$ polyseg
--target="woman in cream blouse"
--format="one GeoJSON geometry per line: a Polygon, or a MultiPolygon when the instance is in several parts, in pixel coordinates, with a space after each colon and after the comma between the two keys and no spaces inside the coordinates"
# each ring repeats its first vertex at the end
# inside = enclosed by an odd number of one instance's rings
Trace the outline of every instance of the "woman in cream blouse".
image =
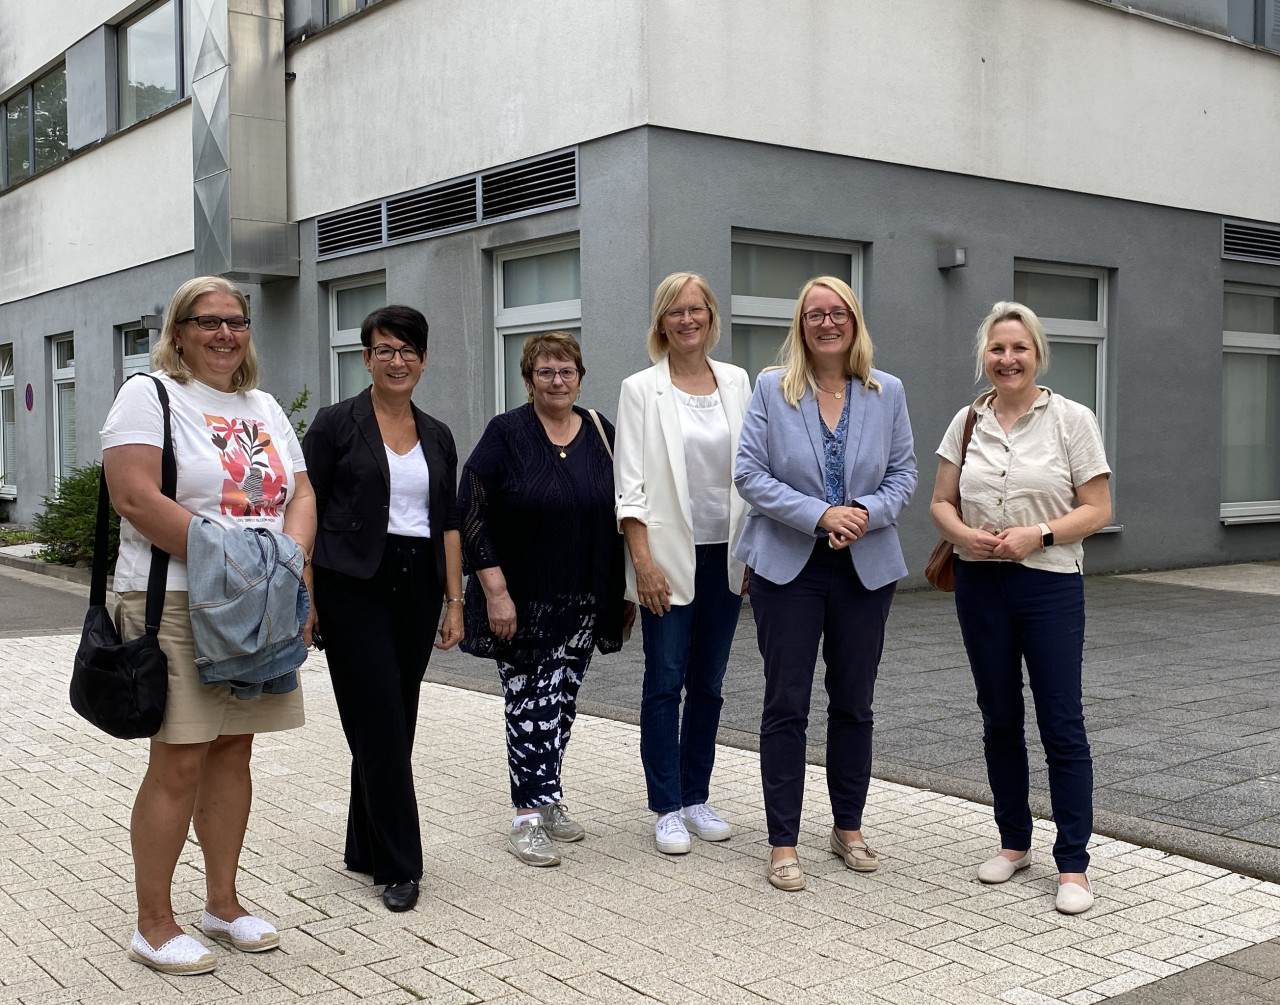
{"type": "Polygon", "coordinates": [[[641,713],[641,749],[650,809],[657,814],[655,837],[658,850],[671,855],[690,851],[690,832],[707,841],[729,839],[732,828],[707,804],[722,699],[721,686],[745,588],[745,567],[731,555],[741,532],[746,507],[732,483],[732,466],[750,387],[745,370],[707,357],[719,339],[720,319],[716,300],[703,277],[680,271],[665,278],[655,292],[646,344],[654,365],[624,381],[617,410],[615,472],[618,522],[627,542],[627,599],[640,604],[645,657],[641,713]],[[686,693],[683,718],[680,713],[681,690],[686,693]]]}
{"type": "Polygon", "coordinates": [[[1048,767],[1048,779],[1057,832],[1054,855],[1059,876],[1055,905],[1061,913],[1078,914],[1093,906],[1093,893],[1086,875],[1092,820],[1092,760],[1083,720],[1081,684],[1085,613],[1082,576],[1083,540],[1110,522],[1109,470],[1096,419],[1089,409],[1035,383],[1049,365],[1049,348],[1038,316],[1019,302],[998,302],[981,324],[976,341],[977,376],[992,384],[973,406],[978,413],[962,468],[962,438],[968,407],[956,413],[938,449],[939,463],[930,516],[942,535],[957,546],[955,604],[983,715],[985,755],[1002,851],[979,866],[977,876],[984,883],[1003,883],[1031,863],[1032,816],[1028,805],[1029,776],[1025,742],[1022,667],[1025,660],[1048,767]]]}

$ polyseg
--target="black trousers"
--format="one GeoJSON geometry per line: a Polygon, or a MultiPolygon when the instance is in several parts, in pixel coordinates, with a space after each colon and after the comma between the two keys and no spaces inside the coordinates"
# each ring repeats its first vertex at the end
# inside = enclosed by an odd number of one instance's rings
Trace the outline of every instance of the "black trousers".
{"type": "Polygon", "coordinates": [[[443,599],[430,540],[389,535],[379,569],[369,581],[316,566],[314,580],[317,611],[339,714],[352,756],[350,800],[344,860],[350,870],[371,874],[378,885],[420,878],[423,870],[419,818],[411,762],[421,683],[428,661],[443,599]]]}
{"type": "Polygon", "coordinates": [[[804,568],[789,584],[776,584],[753,572],[748,587],[766,679],[760,734],[760,763],[769,840],[772,847],[792,847],[798,843],[806,765],[806,734],[820,639],[826,667],[824,681],[827,696],[827,784],[836,828],[860,830],[871,770],[874,687],[883,646],[885,627],[896,584],[869,591],[862,585],[846,550],[833,550],[820,538],[804,568]]]}

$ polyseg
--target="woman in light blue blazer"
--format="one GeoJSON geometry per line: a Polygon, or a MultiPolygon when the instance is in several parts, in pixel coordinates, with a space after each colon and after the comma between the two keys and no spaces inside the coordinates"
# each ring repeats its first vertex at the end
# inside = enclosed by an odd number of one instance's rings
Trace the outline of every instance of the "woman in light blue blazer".
{"type": "Polygon", "coordinates": [[[760,736],[760,760],[771,854],[768,879],[779,890],[800,890],[805,881],[796,853],[803,795],[808,710],[821,637],[828,697],[827,778],[834,823],[828,846],[853,871],[875,872],[879,860],[862,835],[862,816],[870,779],[873,691],[895,582],[907,573],[897,535],[896,520],[913,493],[918,475],[902,382],[871,366],[873,349],[858,301],[846,282],[826,275],[809,281],[803,288],[781,356],[782,366],[761,373],[743,423],[735,466],[735,485],[751,508],[735,554],[751,569],[749,590],[766,681],[760,736]]]}
{"type": "Polygon", "coordinates": [[[614,469],[618,523],[627,541],[626,598],[640,606],[646,666],[641,701],[641,750],[650,810],[655,813],[655,847],[664,854],[688,853],[692,834],[709,842],[729,839],[732,827],[707,803],[722,704],[721,687],[745,588],[743,563],[731,554],[743,527],[746,506],[732,484],[734,454],[750,392],[748,373],[736,366],[708,358],[721,333],[717,302],[705,279],[695,273],[677,272],[664,279],[655,292],[647,341],[653,366],[629,377],[622,385],[617,414],[614,469]]]}

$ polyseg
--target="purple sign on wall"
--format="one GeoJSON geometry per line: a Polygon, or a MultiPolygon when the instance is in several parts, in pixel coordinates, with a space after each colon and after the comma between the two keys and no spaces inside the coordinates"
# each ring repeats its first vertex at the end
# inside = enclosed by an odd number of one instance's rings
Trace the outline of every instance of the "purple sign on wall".
{"type": "Polygon", "coordinates": [[[25,388],[25,406],[28,411],[33,410],[34,400],[33,386],[28,382],[25,388]]]}

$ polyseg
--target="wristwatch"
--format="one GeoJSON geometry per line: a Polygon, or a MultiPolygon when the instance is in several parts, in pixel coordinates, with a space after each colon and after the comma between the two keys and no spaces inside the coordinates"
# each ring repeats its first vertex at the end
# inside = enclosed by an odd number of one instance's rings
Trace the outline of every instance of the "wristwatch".
{"type": "Polygon", "coordinates": [[[1048,524],[1043,522],[1037,525],[1041,533],[1041,542],[1042,548],[1047,548],[1054,545],[1054,535],[1048,524]]]}

